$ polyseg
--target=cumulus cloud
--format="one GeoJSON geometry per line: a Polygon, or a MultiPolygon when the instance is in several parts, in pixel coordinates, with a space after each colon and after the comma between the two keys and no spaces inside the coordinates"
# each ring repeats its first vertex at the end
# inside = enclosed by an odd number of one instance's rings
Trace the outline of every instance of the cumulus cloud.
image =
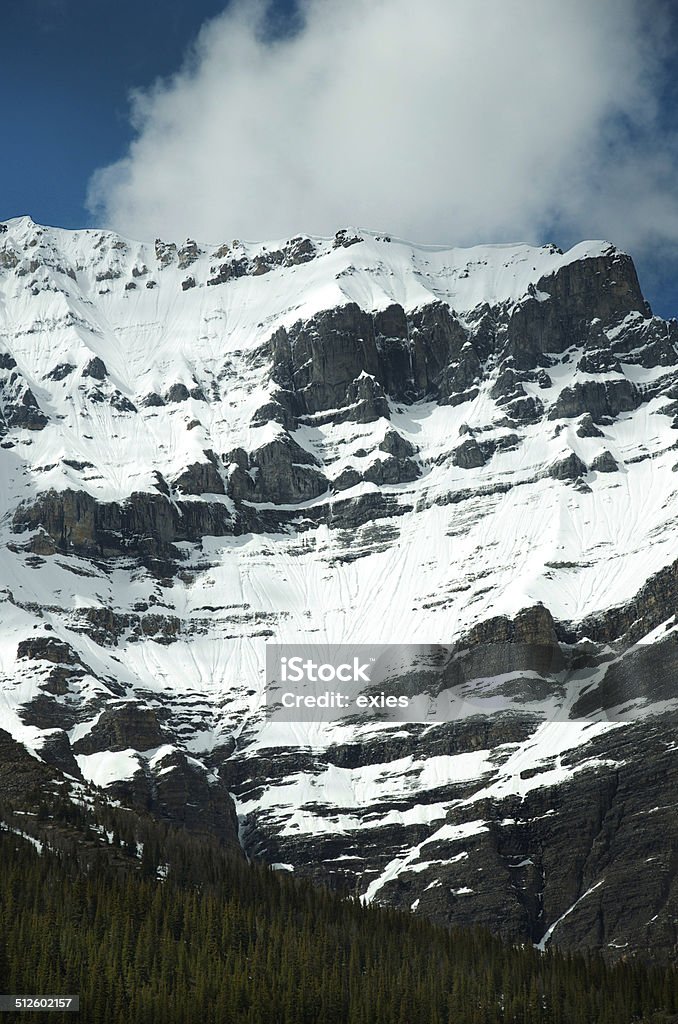
{"type": "Polygon", "coordinates": [[[90,186],[90,207],[98,219],[132,237],[195,237],[205,240],[276,238],[301,231],[326,235],[345,225],[372,227],[417,240],[470,244],[487,240],[606,237],[630,248],[678,240],[678,204],[671,173],[678,151],[674,137],[659,128],[665,5],[633,0],[451,0],[302,0],[300,27],[291,37],[273,38],[265,31],[267,6],[264,0],[243,0],[206,25],[184,67],[174,76],[133,97],[134,140],[125,158],[97,172],[90,186]]]}

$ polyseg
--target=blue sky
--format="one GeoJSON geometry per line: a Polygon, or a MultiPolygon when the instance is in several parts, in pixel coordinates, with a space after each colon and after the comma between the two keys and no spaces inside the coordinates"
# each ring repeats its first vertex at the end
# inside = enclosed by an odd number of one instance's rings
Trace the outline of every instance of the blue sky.
{"type": "Polygon", "coordinates": [[[401,0],[302,1],[303,18],[294,0],[243,0],[230,6],[219,0],[4,0],[0,20],[3,43],[0,82],[3,97],[0,219],[27,213],[39,222],[69,227],[104,224],[136,237],[263,238],[299,231],[327,233],[344,224],[360,224],[418,240],[465,244],[522,239],[568,245],[583,237],[608,237],[634,255],[645,292],[658,313],[678,314],[678,4],[660,0],[566,0],[518,0],[509,6],[496,0],[423,0],[420,6],[401,0]]]}
{"type": "Polygon", "coordinates": [[[81,227],[92,219],[85,207],[88,181],[97,168],[118,158],[134,134],[128,118],[130,89],[149,85],[157,76],[169,74],[179,66],[186,50],[205,19],[223,10],[223,0],[67,0],[3,0],[0,24],[4,42],[0,73],[0,90],[5,99],[2,116],[3,158],[0,173],[0,217],[29,214],[34,220],[66,227],[81,227]]]}

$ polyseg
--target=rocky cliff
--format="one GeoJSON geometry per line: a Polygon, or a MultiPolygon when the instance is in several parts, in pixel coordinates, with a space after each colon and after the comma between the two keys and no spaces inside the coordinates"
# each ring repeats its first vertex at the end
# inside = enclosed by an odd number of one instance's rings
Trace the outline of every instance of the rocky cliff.
{"type": "Polygon", "coordinates": [[[651,316],[630,258],[605,242],[584,243],[565,253],[553,246],[425,247],[348,228],[329,239],[299,237],[268,244],[135,243],[106,232],[48,230],[22,217],[0,229],[0,409],[1,537],[0,728],[45,772],[79,791],[85,786],[245,849],[246,853],[361,895],[454,923],[481,921],[515,939],[647,956],[671,955],[678,942],[674,786],[677,573],[678,324],[651,316]],[[471,711],[455,722],[283,724],[267,717],[263,693],[267,642],[443,644],[455,657],[419,687],[430,696],[453,684],[472,696],[471,711]],[[489,678],[502,708],[475,700],[489,678]]]}

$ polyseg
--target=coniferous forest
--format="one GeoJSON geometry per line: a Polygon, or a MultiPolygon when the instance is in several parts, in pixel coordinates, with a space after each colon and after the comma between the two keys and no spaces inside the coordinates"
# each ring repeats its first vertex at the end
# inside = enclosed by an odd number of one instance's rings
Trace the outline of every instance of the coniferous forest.
{"type": "MultiPolygon", "coordinates": [[[[65,802],[41,807],[33,818],[31,840],[16,825],[30,819],[0,811],[0,992],[16,994],[80,994],[80,1014],[50,1013],[49,1019],[78,1020],[93,1024],[429,1024],[615,1024],[678,1021],[678,972],[672,965],[650,966],[635,961],[608,964],[598,955],[574,956],[504,943],[485,931],[448,931],[413,916],[359,904],[223,851],[216,841],[144,821],[109,807],[84,811],[65,802]]],[[[44,1014],[6,1014],[5,1020],[45,1020],[44,1014]]]]}

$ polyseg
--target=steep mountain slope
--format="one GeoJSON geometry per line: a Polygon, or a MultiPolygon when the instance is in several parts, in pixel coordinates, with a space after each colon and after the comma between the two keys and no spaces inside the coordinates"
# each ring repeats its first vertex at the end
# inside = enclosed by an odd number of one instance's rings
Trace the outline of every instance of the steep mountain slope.
{"type": "Polygon", "coordinates": [[[678,324],[651,316],[629,258],[604,241],[584,243],[567,252],[521,245],[442,250],[346,229],[332,239],[300,237],[266,245],[140,244],[104,232],[47,230],[22,217],[0,230],[0,468],[3,498],[1,536],[0,728],[66,775],[194,829],[205,829],[275,863],[444,921],[480,921],[538,943],[666,953],[677,944],[673,681],[676,677],[678,324]],[[493,651],[529,645],[552,652],[548,673],[512,660],[496,685],[511,683],[514,705],[498,715],[474,706],[461,721],[435,723],[280,723],[265,715],[264,654],[269,642],[446,644],[482,652],[463,677],[472,690],[489,672],[493,651]]]}

